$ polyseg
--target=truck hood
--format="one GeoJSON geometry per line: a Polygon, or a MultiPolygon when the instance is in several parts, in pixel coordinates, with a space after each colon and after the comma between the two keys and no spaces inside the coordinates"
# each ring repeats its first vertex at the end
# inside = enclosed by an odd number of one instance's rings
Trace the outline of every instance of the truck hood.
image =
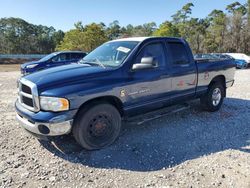
{"type": "Polygon", "coordinates": [[[102,74],[107,74],[112,70],[114,69],[110,68],[104,68],[97,66],[92,66],[85,64],[86,65],[80,64],[69,64],[71,65],[66,65],[48,69],[37,72],[34,73],[26,76],[24,78],[36,84],[38,88],[38,90],[41,90],[45,88],[48,89],[52,87],[63,85],[64,86],[68,84],[69,83],[75,83],[86,82],[88,77],[89,78],[98,77],[104,75],[102,74]]]}
{"type": "Polygon", "coordinates": [[[27,62],[21,65],[22,70],[23,69],[27,67],[28,65],[39,64],[39,62],[37,61],[30,61],[32,62],[27,62]]]}

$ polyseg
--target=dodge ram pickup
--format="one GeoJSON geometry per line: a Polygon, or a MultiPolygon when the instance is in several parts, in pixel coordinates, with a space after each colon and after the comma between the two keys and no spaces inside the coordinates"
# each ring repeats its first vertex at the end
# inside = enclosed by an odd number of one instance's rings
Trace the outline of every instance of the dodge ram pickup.
{"type": "Polygon", "coordinates": [[[66,65],[41,71],[22,77],[18,82],[18,98],[15,104],[17,115],[17,119],[20,123],[22,127],[32,134],[38,137],[48,137],[62,135],[71,133],[79,144],[84,148],[88,150],[93,150],[102,148],[107,146],[114,142],[119,135],[122,120],[132,116],[148,112],[189,100],[200,99],[201,105],[205,110],[213,112],[219,110],[226,95],[226,89],[234,84],[235,64],[232,60],[195,61],[188,43],[183,39],[178,38],[156,37],[140,38],[129,38],[116,40],[105,43],[87,55],[77,64],[66,65]]]}

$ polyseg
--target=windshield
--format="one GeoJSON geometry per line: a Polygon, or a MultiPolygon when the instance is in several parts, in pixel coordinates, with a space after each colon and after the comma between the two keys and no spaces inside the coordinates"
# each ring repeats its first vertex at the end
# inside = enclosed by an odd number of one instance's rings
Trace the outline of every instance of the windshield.
{"type": "Polygon", "coordinates": [[[97,48],[89,54],[79,61],[79,63],[95,63],[102,66],[107,67],[105,66],[117,67],[121,65],[125,59],[136,46],[139,42],[135,41],[115,41],[113,42],[109,42],[104,44],[97,48]]]}
{"type": "Polygon", "coordinates": [[[48,60],[57,55],[57,53],[53,53],[51,54],[50,54],[44,57],[37,62],[43,62],[48,60]]]}

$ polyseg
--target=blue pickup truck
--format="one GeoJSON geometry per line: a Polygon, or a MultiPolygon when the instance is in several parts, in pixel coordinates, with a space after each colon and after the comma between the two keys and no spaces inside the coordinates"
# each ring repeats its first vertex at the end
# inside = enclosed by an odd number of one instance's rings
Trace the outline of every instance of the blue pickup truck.
{"type": "Polygon", "coordinates": [[[61,51],[59,52],[55,52],[48,55],[37,61],[28,62],[21,65],[21,73],[22,75],[26,75],[32,73],[42,70],[54,67],[78,62],[81,59],[87,55],[85,52],[77,51],[61,51]]]}
{"type": "Polygon", "coordinates": [[[66,65],[41,71],[22,77],[18,82],[19,92],[18,99],[15,104],[17,114],[17,118],[23,128],[37,137],[48,137],[72,133],[77,142],[84,148],[88,150],[93,150],[102,148],[114,142],[119,135],[122,120],[135,115],[144,113],[189,100],[200,98],[201,104],[204,109],[213,112],[219,110],[226,95],[226,89],[234,84],[235,64],[232,60],[212,61],[195,61],[190,48],[188,44],[185,40],[177,38],[156,37],[142,38],[129,38],[116,40],[105,43],[90,53],[77,64],[66,65]]]}

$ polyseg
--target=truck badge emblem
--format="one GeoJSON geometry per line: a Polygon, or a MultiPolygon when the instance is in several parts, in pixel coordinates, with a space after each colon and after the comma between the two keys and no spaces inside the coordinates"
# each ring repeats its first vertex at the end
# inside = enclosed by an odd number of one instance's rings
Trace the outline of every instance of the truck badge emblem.
{"type": "Polygon", "coordinates": [[[125,97],[126,93],[124,89],[123,88],[120,92],[120,97],[125,97]]]}

